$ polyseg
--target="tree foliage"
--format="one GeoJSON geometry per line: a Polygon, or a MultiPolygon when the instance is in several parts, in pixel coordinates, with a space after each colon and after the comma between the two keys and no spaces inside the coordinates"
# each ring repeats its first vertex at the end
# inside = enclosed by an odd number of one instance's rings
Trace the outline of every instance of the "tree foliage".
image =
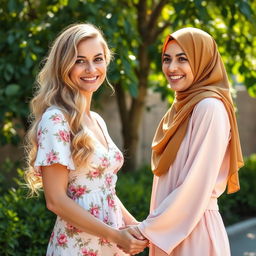
{"type": "Polygon", "coordinates": [[[127,162],[127,166],[133,170],[136,163],[136,154],[138,143],[138,133],[145,107],[148,89],[160,92],[163,98],[172,98],[161,72],[160,52],[162,43],[166,35],[172,31],[185,26],[192,26],[200,28],[208,32],[215,38],[231,79],[235,79],[239,82],[245,84],[250,94],[256,97],[256,19],[255,14],[256,2],[252,0],[230,0],[224,2],[220,0],[175,0],[171,1],[165,0],[65,0],[2,0],[0,8],[0,74],[0,102],[1,144],[12,143],[18,143],[19,136],[19,129],[27,129],[28,104],[31,98],[34,81],[42,61],[48,50],[49,44],[63,28],[71,23],[85,21],[95,24],[101,28],[115,53],[115,58],[110,67],[109,74],[109,79],[116,89],[116,97],[119,108],[124,145],[130,157],[127,162]]]}

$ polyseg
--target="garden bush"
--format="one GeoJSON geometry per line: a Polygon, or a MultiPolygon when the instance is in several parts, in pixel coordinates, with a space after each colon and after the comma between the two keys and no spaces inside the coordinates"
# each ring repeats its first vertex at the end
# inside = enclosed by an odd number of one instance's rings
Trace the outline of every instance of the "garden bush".
{"type": "MultiPolygon", "coordinates": [[[[13,187],[4,192],[1,193],[0,200],[0,256],[11,256],[13,255],[18,256],[37,256],[44,255],[50,234],[54,221],[54,214],[46,210],[44,199],[42,195],[36,198],[27,198],[27,191],[20,183],[20,178],[16,180],[17,188],[13,187]]],[[[19,178],[24,174],[22,170],[18,169],[19,178]]],[[[0,180],[1,188],[4,181],[0,180]]]]}
{"type": "Polygon", "coordinates": [[[225,225],[228,225],[256,216],[256,154],[252,154],[249,158],[245,159],[245,166],[241,168],[239,172],[240,184],[241,189],[237,192],[233,194],[228,194],[224,193],[219,199],[219,203],[220,211],[223,217],[225,225]]]}
{"type": "MultiPolygon", "coordinates": [[[[8,168],[16,168],[16,165],[7,161],[0,170],[0,255],[7,256],[38,256],[45,255],[45,253],[49,237],[54,224],[55,215],[46,209],[44,198],[42,194],[38,197],[32,198],[27,198],[27,190],[22,183],[23,171],[17,167],[18,175],[14,178],[14,182],[5,180],[11,172],[8,168]]],[[[238,193],[228,195],[224,193],[219,200],[220,211],[227,226],[233,223],[256,215],[256,155],[253,155],[246,160],[246,164],[239,172],[240,177],[241,189],[238,193]]],[[[152,180],[153,176],[148,165],[132,173],[123,173],[120,170],[117,188],[117,194],[129,211],[140,221],[148,215],[149,209],[152,180]]],[[[147,250],[139,255],[147,256],[147,250]]]]}

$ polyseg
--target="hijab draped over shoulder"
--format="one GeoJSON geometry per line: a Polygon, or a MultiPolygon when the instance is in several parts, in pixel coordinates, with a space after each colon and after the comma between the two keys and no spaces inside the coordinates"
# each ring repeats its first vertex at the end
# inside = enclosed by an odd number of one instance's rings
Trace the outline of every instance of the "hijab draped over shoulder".
{"type": "Polygon", "coordinates": [[[231,136],[229,144],[230,154],[230,167],[228,179],[228,193],[233,193],[240,189],[238,174],[238,170],[243,164],[243,160],[240,143],[236,119],[232,100],[230,92],[230,88],[226,71],[217,48],[215,40],[208,34],[200,29],[192,28],[184,28],[175,32],[167,37],[163,46],[163,54],[169,41],[174,39],[178,43],[185,53],[189,61],[194,76],[194,80],[188,90],[176,92],[174,103],[161,120],[154,137],[152,145],[152,170],[155,175],[160,176],[168,171],[176,156],[178,150],[185,135],[190,117],[196,104],[205,98],[213,97],[222,101],[228,114],[231,127],[231,136]]]}

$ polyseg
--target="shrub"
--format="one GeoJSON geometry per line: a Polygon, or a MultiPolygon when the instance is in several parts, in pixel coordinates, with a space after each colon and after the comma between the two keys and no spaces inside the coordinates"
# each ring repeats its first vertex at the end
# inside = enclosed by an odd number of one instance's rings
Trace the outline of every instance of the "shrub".
{"type": "Polygon", "coordinates": [[[252,217],[256,217],[256,154],[249,156],[249,158],[245,159],[245,166],[240,169],[239,173],[240,181],[240,185],[241,189],[237,192],[233,194],[223,194],[219,199],[220,212],[221,212],[225,225],[229,225],[242,220],[252,217]]]}
{"type": "MultiPolygon", "coordinates": [[[[45,255],[46,248],[53,224],[54,219],[54,215],[46,209],[43,196],[36,198],[26,198],[27,190],[23,188],[17,179],[18,187],[16,188],[9,188],[0,198],[0,255],[7,256],[26,256],[45,255]]],[[[19,177],[23,174],[22,170],[18,169],[19,177]]]]}
{"type": "MultiPolygon", "coordinates": [[[[124,173],[120,172],[118,179],[116,191],[118,196],[124,205],[131,214],[139,221],[141,221],[145,219],[149,213],[150,199],[151,191],[153,176],[149,166],[144,166],[135,172],[131,173],[124,173]]],[[[137,255],[144,256],[148,255],[148,248],[145,251],[137,255]]]]}
{"type": "Polygon", "coordinates": [[[141,221],[146,218],[149,213],[150,198],[153,176],[149,166],[144,166],[135,172],[131,173],[125,173],[120,172],[118,179],[117,185],[116,192],[118,196],[125,206],[138,221],[141,221]]]}

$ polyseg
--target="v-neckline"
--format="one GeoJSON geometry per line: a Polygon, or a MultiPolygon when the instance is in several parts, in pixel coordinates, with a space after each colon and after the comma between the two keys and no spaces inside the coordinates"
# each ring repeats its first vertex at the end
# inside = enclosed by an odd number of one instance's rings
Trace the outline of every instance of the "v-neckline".
{"type": "Polygon", "coordinates": [[[95,140],[98,144],[107,151],[108,154],[110,149],[109,142],[103,128],[102,127],[96,116],[96,114],[95,116],[93,112],[93,116],[98,126],[101,131],[106,144],[106,146],[96,137],[94,133],[91,129],[87,128],[93,136],[95,140]]]}

